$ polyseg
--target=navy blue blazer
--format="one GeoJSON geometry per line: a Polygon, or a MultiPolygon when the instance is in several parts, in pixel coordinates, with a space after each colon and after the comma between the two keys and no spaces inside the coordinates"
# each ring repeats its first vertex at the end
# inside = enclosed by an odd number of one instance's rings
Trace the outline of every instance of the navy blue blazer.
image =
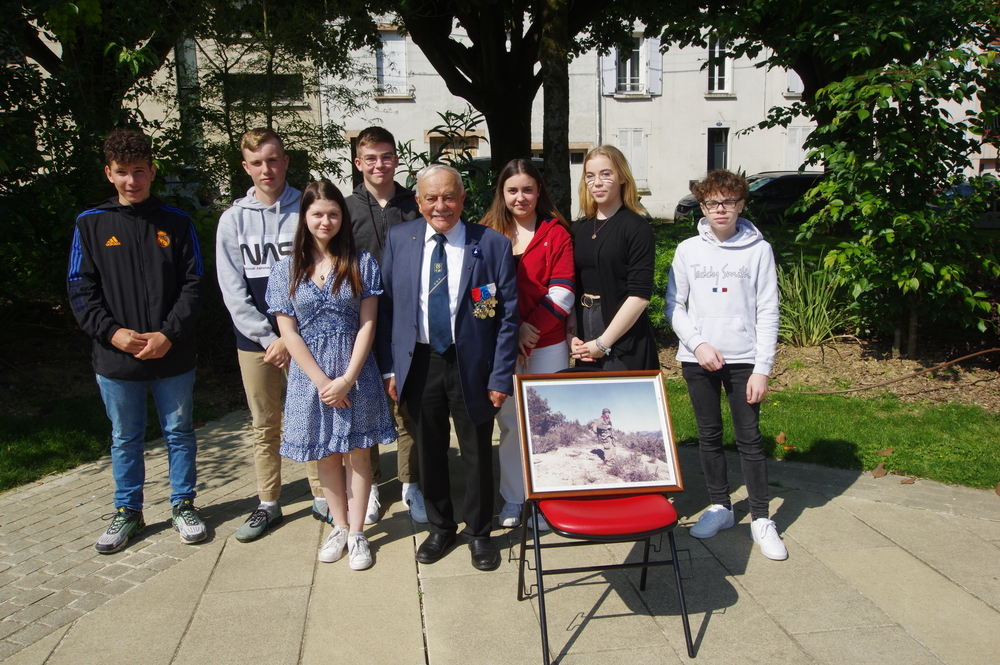
{"type": "MultiPolygon", "coordinates": [[[[455,324],[455,342],[461,382],[469,415],[475,424],[482,424],[495,417],[497,410],[489,400],[488,389],[513,395],[513,378],[518,350],[519,314],[517,304],[516,271],[508,238],[492,229],[462,220],[466,231],[466,247],[459,287],[459,301],[455,324]],[[472,289],[492,283],[498,288],[495,316],[482,319],[474,317],[472,289]]],[[[384,292],[380,297],[376,336],[376,352],[381,373],[395,373],[397,393],[402,399],[418,335],[418,309],[420,281],[428,278],[420,274],[427,223],[423,217],[394,226],[389,230],[381,263],[384,292]]]]}

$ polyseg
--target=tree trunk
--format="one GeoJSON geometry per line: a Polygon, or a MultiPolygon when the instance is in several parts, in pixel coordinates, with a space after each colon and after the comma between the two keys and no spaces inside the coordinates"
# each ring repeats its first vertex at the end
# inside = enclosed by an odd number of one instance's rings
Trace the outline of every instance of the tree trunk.
{"type": "Polygon", "coordinates": [[[898,325],[893,328],[893,340],[891,352],[891,359],[899,359],[901,354],[902,338],[902,328],[898,325]]]}
{"type": "Polygon", "coordinates": [[[542,15],[543,26],[539,57],[541,66],[544,106],[543,117],[544,175],[549,193],[557,209],[570,219],[572,195],[568,141],[569,105],[568,49],[567,0],[543,0],[542,15]]]}
{"type": "Polygon", "coordinates": [[[531,153],[531,98],[514,96],[498,98],[490,97],[490,105],[478,109],[485,117],[490,136],[490,144],[492,160],[491,165],[494,170],[498,171],[509,161],[516,158],[529,158],[531,153]]]}
{"type": "Polygon", "coordinates": [[[918,311],[915,306],[911,308],[909,316],[909,327],[907,337],[907,358],[915,361],[917,352],[918,311]]]}

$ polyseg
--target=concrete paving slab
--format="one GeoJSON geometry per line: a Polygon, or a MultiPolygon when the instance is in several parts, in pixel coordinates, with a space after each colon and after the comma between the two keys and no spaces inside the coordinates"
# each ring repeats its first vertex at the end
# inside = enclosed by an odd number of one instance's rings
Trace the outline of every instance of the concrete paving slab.
{"type": "Polygon", "coordinates": [[[696,654],[696,660],[688,659],[672,569],[666,567],[650,571],[646,592],[640,595],[670,646],[682,661],[710,665],[732,665],[736,663],[767,663],[773,665],[801,665],[813,662],[796,641],[770,615],[767,607],[758,602],[740,583],[741,578],[728,575],[724,567],[715,559],[695,559],[689,564],[682,562],[682,580],[696,654]]]}
{"type": "Polygon", "coordinates": [[[831,503],[817,493],[798,490],[793,490],[782,494],[783,502],[781,508],[773,517],[783,538],[792,538],[808,552],[841,549],[853,549],[891,546],[892,542],[870,527],[836,503],[831,503]]]}
{"type": "Polygon", "coordinates": [[[45,665],[78,665],[118,661],[123,653],[142,654],[144,665],[170,664],[198,605],[222,548],[221,541],[205,547],[195,556],[188,559],[183,567],[175,567],[143,583],[141,593],[127,593],[111,600],[73,624],[60,646],[45,665]],[[149,628],[141,630],[121,630],[121,626],[141,626],[149,628]],[[108,640],[108,634],[113,632],[115,640],[108,640]]]}
{"type": "Polygon", "coordinates": [[[958,587],[915,557],[899,548],[879,548],[866,550],[819,552],[816,556],[876,604],[906,631],[949,665],[972,665],[994,663],[1000,650],[1000,613],[958,587]]]}
{"type": "Polygon", "coordinates": [[[204,594],[171,664],[176,665],[204,665],[207,658],[214,665],[246,665],[249,656],[255,662],[273,665],[294,665],[298,663],[311,586],[305,585],[280,589],[271,588],[204,594]]]}
{"type": "Polygon", "coordinates": [[[822,665],[890,665],[900,663],[908,665],[941,665],[941,660],[898,626],[872,628],[861,628],[843,631],[828,631],[795,635],[796,639],[807,653],[822,665]]]}
{"type": "Polygon", "coordinates": [[[783,628],[790,633],[890,625],[892,621],[875,605],[791,539],[784,540],[790,556],[787,560],[778,562],[766,559],[755,545],[751,550],[747,544],[752,544],[748,526],[740,525],[730,531],[745,530],[743,539],[729,538],[723,541],[717,536],[705,543],[732,575],[739,570],[740,582],[783,628]],[[823,598],[822,604],[814,601],[819,597],[823,598]]]}
{"type": "Polygon", "coordinates": [[[516,574],[507,571],[450,577],[421,578],[420,583],[427,640],[428,664],[433,665],[465,665],[475,663],[503,665],[516,665],[540,661],[541,653],[538,623],[532,601],[518,603],[516,599],[516,574]]]}
{"type": "Polygon", "coordinates": [[[69,626],[64,626],[50,633],[36,642],[15,653],[3,658],[4,665],[45,665],[50,656],[70,628],[69,626]]]}
{"type": "MultiPolygon", "coordinates": [[[[398,663],[402,665],[426,663],[425,655],[420,593],[416,572],[412,528],[408,520],[397,514],[396,519],[384,519],[365,530],[371,544],[375,562],[372,568],[365,571],[354,571],[349,568],[346,558],[332,564],[316,563],[313,587],[305,628],[300,664],[305,665],[327,665],[332,662],[345,663],[398,663]],[[347,638],[349,634],[362,639],[347,638]]],[[[315,562],[315,548],[312,553],[315,562]]]]}
{"type": "Polygon", "coordinates": [[[868,502],[848,499],[840,503],[861,520],[913,555],[991,606],[995,610],[1000,610],[1000,548],[997,543],[986,541],[957,523],[955,516],[923,511],[914,511],[901,506],[872,504],[868,502]]]}
{"type": "Polygon", "coordinates": [[[961,515],[952,515],[954,523],[977,535],[985,540],[995,543],[1000,543],[1000,509],[999,507],[995,519],[972,518],[961,515]]]}
{"type": "MultiPolygon", "coordinates": [[[[228,539],[208,588],[208,593],[219,593],[257,589],[304,586],[311,585],[316,551],[311,545],[319,539],[323,524],[311,518],[286,519],[277,528],[252,542],[240,543],[233,537],[228,539]]],[[[291,512],[309,505],[301,502],[291,506],[291,512]]]]}

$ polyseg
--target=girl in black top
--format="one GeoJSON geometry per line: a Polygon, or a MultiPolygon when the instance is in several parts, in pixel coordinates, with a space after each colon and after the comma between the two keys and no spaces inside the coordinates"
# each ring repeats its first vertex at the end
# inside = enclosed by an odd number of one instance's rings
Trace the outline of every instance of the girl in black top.
{"type": "Polygon", "coordinates": [[[604,145],[591,150],[585,158],[583,178],[579,189],[584,219],[575,222],[572,229],[577,277],[578,307],[567,331],[572,357],[582,363],[594,363],[595,369],[614,370],[634,370],[659,369],[656,346],[646,308],[652,294],[655,257],[655,240],[638,199],[637,188],[626,158],[616,147],[604,145]]]}

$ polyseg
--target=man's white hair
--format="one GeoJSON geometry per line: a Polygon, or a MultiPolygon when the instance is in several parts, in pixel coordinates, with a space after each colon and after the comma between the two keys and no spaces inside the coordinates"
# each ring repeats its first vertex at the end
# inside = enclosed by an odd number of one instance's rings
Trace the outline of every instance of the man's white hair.
{"type": "Polygon", "coordinates": [[[418,172],[416,179],[416,185],[417,193],[420,193],[422,182],[428,177],[436,173],[443,171],[452,175],[457,187],[457,193],[461,194],[465,192],[463,181],[460,173],[453,167],[442,164],[435,163],[427,166],[418,172]]]}

